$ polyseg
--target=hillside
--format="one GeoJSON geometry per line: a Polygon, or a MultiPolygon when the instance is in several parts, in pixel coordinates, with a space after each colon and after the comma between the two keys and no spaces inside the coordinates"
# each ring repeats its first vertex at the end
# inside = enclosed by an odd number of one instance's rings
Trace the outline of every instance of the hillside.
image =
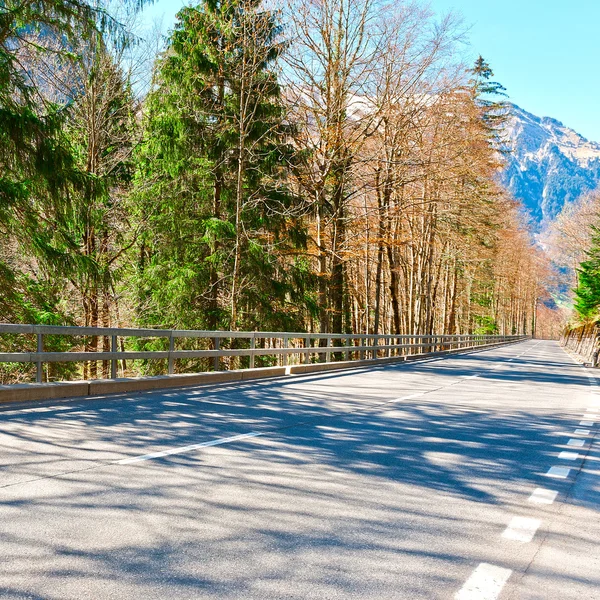
{"type": "Polygon", "coordinates": [[[600,186],[600,144],[588,140],[559,121],[548,117],[538,117],[513,104],[511,108],[511,117],[507,127],[507,135],[512,152],[509,156],[506,169],[502,172],[501,179],[515,197],[522,201],[536,223],[541,226],[546,222],[553,219],[567,202],[572,202],[582,194],[600,186]]]}

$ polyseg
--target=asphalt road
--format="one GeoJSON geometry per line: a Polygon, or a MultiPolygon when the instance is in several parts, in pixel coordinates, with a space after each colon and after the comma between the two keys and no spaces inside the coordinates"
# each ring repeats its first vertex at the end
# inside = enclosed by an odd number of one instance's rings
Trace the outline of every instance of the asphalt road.
{"type": "Polygon", "coordinates": [[[0,410],[0,598],[65,599],[386,599],[529,600],[600,599],[600,445],[593,441],[598,431],[600,389],[591,371],[575,363],[555,343],[530,341],[498,349],[408,364],[281,379],[114,397],[5,407],[0,410]]]}

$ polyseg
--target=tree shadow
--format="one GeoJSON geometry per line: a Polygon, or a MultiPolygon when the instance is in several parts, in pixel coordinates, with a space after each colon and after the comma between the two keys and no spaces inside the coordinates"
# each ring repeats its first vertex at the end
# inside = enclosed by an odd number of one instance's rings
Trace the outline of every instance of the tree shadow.
{"type": "MultiPolygon", "coordinates": [[[[490,560],[489,536],[500,534],[507,508],[526,498],[555,458],[557,443],[565,443],[561,432],[574,425],[573,416],[516,404],[502,411],[467,403],[420,399],[394,403],[389,401],[410,391],[433,389],[440,382],[479,372],[503,358],[479,354],[453,358],[450,373],[447,360],[298,378],[66,403],[52,403],[29,412],[7,411],[0,415],[3,481],[16,483],[1,490],[0,538],[6,565],[0,577],[1,597],[64,598],[400,598],[450,598],[475,562],[490,560]],[[265,436],[129,465],[115,464],[121,458],[248,432],[261,431],[265,436]]],[[[568,389],[589,385],[574,365],[548,382],[539,362],[523,362],[517,373],[492,372],[489,379],[555,385],[568,389]]],[[[553,488],[567,492],[568,482],[553,482],[553,488]]]]}

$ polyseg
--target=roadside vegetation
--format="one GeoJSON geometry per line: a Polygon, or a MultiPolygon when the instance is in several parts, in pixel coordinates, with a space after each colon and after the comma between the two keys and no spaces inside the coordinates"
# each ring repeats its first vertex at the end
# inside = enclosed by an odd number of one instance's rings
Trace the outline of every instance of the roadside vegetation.
{"type": "MultiPolygon", "coordinates": [[[[504,90],[483,57],[471,66],[461,62],[462,25],[452,15],[434,16],[425,5],[354,0],[296,0],[275,5],[255,0],[205,0],[179,11],[175,27],[161,42],[137,31],[136,15],[144,2],[101,4],[82,0],[4,1],[0,9],[0,322],[204,329],[382,333],[531,333],[543,300],[548,261],[533,242],[518,205],[495,181],[507,147],[501,130],[506,116],[504,90]]],[[[582,267],[577,309],[587,310],[586,272],[598,266],[592,253],[582,267]]],[[[109,341],[93,338],[81,343],[90,351],[109,341]]]]}

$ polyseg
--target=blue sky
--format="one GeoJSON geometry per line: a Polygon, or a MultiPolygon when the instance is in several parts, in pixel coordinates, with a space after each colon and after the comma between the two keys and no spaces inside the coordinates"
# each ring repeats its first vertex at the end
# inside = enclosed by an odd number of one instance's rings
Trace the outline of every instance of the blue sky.
{"type": "MultiPolygon", "coordinates": [[[[435,12],[442,13],[451,10],[462,15],[466,25],[470,25],[468,55],[473,61],[481,53],[492,66],[496,79],[506,87],[512,101],[534,114],[553,117],[592,140],[600,142],[600,0],[432,0],[428,3],[435,12]]],[[[161,17],[166,30],[174,23],[174,14],[186,3],[182,0],[157,0],[155,5],[147,9],[148,18],[161,17]]]]}

